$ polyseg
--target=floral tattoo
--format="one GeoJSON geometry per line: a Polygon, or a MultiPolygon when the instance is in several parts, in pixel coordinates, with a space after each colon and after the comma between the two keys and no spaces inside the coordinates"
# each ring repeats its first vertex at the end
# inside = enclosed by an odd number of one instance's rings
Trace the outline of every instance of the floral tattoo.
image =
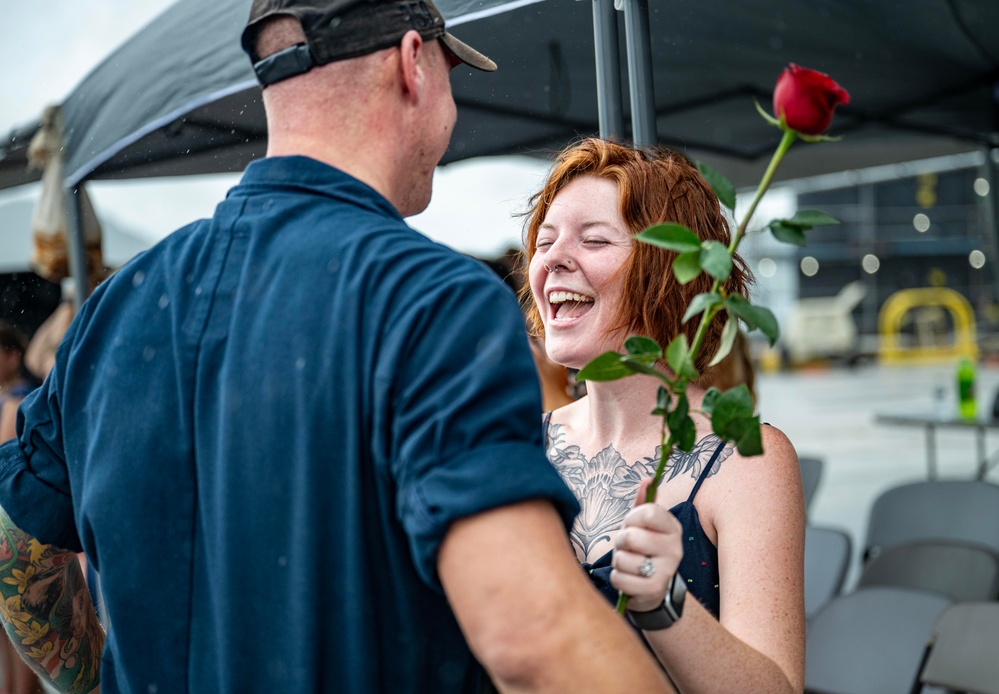
{"type": "Polygon", "coordinates": [[[62,691],[81,694],[93,690],[99,683],[99,670],[105,634],[99,623],[76,554],[41,543],[15,526],[4,511],[0,508],[0,618],[10,640],[31,668],[46,681],[51,681],[62,691]]]}
{"type": "MultiPolygon", "coordinates": [[[[609,445],[589,459],[582,455],[579,446],[566,444],[563,425],[550,424],[548,428],[547,453],[548,458],[578,499],[582,510],[575,520],[570,533],[570,539],[580,560],[591,561],[590,552],[602,540],[610,539],[610,533],[619,528],[625,516],[632,507],[640,482],[654,475],[661,451],[661,446],[657,446],[652,455],[629,464],[613,445],[609,445]]],[[[689,454],[675,448],[664,470],[663,482],[667,482],[680,475],[688,474],[696,479],[721,443],[719,436],[711,434],[698,441],[689,454]]],[[[714,476],[719,472],[722,461],[732,455],[733,447],[729,444],[719,455],[707,476],[714,476]]]]}

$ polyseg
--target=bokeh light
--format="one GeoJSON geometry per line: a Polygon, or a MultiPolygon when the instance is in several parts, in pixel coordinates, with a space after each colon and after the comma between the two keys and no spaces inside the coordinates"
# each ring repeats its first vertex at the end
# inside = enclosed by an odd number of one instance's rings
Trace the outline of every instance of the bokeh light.
{"type": "Polygon", "coordinates": [[[766,278],[772,278],[776,273],[777,269],[777,265],[775,261],[768,257],[764,257],[759,261],[757,269],[760,276],[766,278]]]}
{"type": "Polygon", "coordinates": [[[800,261],[800,269],[803,274],[809,277],[815,276],[819,270],[819,263],[814,257],[806,256],[800,261]]]}

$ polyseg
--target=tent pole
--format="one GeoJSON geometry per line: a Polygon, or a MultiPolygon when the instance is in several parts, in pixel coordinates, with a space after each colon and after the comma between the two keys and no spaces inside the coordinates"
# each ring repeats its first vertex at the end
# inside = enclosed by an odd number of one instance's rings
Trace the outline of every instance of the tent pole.
{"type": "Polygon", "coordinates": [[[624,0],[624,14],[631,101],[633,135],[636,145],[641,146],[655,145],[657,142],[655,104],[652,65],[650,24],[649,19],[649,0],[624,0]]]}
{"type": "Polygon", "coordinates": [[[593,0],[593,16],[597,95],[600,133],[602,139],[624,138],[624,121],[619,48],[616,12],[613,0],[593,0]]]}
{"type": "Polygon", "coordinates": [[[982,149],[983,157],[981,174],[988,183],[989,191],[985,199],[985,209],[986,215],[984,236],[989,244],[988,261],[992,269],[992,290],[989,295],[993,302],[999,303],[999,247],[999,174],[994,156],[999,155],[999,149],[986,144],[982,149]]]}
{"type": "Polygon", "coordinates": [[[77,311],[89,293],[89,286],[83,228],[83,217],[81,205],[82,201],[79,187],[65,189],[68,216],[67,237],[67,245],[70,274],[73,279],[74,291],[74,304],[77,311]]]}

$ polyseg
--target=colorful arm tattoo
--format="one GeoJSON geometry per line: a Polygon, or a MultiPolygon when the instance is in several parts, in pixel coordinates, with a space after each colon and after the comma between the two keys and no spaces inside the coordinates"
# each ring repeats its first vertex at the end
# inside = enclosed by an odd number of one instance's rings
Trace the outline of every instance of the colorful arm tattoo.
{"type": "Polygon", "coordinates": [[[16,526],[4,511],[0,510],[0,619],[11,641],[31,668],[63,692],[86,694],[99,685],[104,636],[78,560],[74,553],[43,544],[16,526]]]}

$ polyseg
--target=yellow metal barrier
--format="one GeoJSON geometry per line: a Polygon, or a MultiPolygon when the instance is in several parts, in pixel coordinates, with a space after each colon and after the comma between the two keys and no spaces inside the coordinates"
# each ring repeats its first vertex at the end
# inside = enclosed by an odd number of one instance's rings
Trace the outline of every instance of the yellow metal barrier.
{"type": "Polygon", "coordinates": [[[879,314],[879,358],[886,363],[901,362],[955,360],[965,356],[976,360],[979,355],[973,309],[969,301],[961,294],[953,290],[941,287],[900,290],[889,297],[883,304],[879,314]],[[903,347],[900,343],[899,338],[904,317],[910,310],[929,307],[940,307],[949,311],[954,323],[954,341],[952,345],[903,347]]]}

